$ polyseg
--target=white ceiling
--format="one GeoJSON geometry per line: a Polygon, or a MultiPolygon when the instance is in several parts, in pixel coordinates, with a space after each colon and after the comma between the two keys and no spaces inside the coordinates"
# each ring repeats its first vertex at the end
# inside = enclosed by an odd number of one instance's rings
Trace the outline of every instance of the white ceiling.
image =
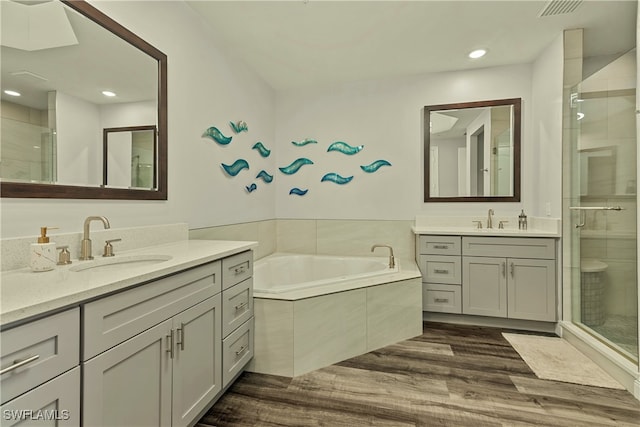
{"type": "Polygon", "coordinates": [[[350,81],[532,62],[564,29],[585,28],[585,47],[587,56],[620,54],[635,46],[637,0],[617,1],[584,0],[573,13],[541,17],[540,13],[549,2],[520,0],[502,1],[469,0],[429,1],[332,1],[328,0],[254,1],[235,0],[231,1],[187,1],[221,42],[222,48],[243,60],[277,90],[308,86],[327,85],[350,81]],[[466,53],[480,47],[488,49],[488,54],[480,60],[470,60],[466,53]]]}

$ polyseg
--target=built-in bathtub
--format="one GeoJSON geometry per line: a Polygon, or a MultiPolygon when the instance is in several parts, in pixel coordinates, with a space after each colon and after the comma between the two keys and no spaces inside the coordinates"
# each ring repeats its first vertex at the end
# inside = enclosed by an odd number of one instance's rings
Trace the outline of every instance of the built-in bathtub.
{"type": "Polygon", "coordinates": [[[249,366],[250,371],[292,377],[422,334],[422,290],[421,277],[415,262],[400,260],[390,269],[388,257],[354,257],[276,253],[254,262],[255,357],[249,366]]]}

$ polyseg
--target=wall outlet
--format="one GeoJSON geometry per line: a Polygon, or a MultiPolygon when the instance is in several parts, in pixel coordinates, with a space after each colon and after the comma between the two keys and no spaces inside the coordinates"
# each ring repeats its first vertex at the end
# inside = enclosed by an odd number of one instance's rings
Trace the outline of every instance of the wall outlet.
{"type": "Polygon", "coordinates": [[[546,202],[546,209],[545,207],[546,211],[546,215],[550,217],[551,215],[551,206],[550,202],[546,202]]]}

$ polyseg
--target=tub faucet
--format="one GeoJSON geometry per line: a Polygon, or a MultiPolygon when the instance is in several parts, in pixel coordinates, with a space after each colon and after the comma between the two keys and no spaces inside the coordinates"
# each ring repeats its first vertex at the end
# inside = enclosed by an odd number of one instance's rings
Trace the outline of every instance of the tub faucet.
{"type": "Polygon", "coordinates": [[[89,237],[90,233],[90,221],[97,220],[102,221],[105,229],[110,229],[110,224],[107,218],[103,216],[90,216],[85,219],[84,224],[84,230],[83,239],[81,243],[81,252],[79,260],[89,260],[93,259],[92,252],[92,243],[89,237]]]}
{"type": "Polygon", "coordinates": [[[385,247],[389,249],[390,250],[389,261],[389,268],[394,268],[395,266],[395,260],[393,252],[393,248],[389,245],[374,244],[371,249],[371,252],[373,252],[375,248],[380,247],[385,247]]]}
{"type": "Polygon", "coordinates": [[[488,211],[487,226],[488,229],[492,229],[493,227],[493,222],[492,216],[494,215],[494,211],[493,209],[489,209],[488,211]]]}

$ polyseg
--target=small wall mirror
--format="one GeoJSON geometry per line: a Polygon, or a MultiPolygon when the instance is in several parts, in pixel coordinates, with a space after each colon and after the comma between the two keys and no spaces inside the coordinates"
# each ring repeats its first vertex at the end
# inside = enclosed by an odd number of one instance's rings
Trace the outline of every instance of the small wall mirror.
{"type": "Polygon", "coordinates": [[[130,127],[110,128],[103,130],[103,185],[111,187],[146,189],[150,190],[156,188],[156,170],[155,165],[157,141],[156,125],[130,127]]]}
{"type": "Polygon", "coordinates": [[[520,153],[521,131],[521,98],[427,106],[424,109],[424,202],[520,202],[520,153]]]}
{"type": "Polygon", "coordinates": [[[2,184],[2,197],[161,200],[167,200],[167,56],[84,1],[32,1],[5,0],[0,2],[2,23],[1,52],[1,79],[0,180],[2,184]],[[126,138],[127,131],[130,139],[146,135],[146,142],[123,144],[111,142],[111,138],[126,138]],[[139,161],[140,171],[133,171],[133,160],[139,161]]]}

